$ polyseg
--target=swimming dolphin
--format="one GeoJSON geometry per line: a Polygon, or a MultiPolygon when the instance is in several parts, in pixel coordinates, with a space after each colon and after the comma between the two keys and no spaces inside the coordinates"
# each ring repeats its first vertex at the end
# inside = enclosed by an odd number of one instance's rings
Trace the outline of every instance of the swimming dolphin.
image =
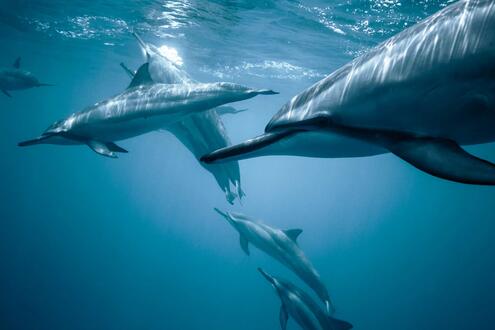
{"type": "Polygon", "coordinates": [[[4,68],[0,70],[0,89],[3,93],[9,97],[11,97],[10,91],[27,89],[35,87],[48,86],[52,86],[54,85],[39,82],[39,81],[32,73],[25,70],[20,69],[21,59],[19,56],[15,61],[12,68],[4,68]]]}
{"type": "Polygon", "coordinates": [[[355,157],[368,156],[391,152],[422,171],[447,180],[470,184],[495,185],[495,165],[465,152],[460,146],[495,141],[495,0],[460,0],[412,27],[405,30],[321,80],[285,104],[266,126],[264,134],[235,146],[218,150],[201,159],[208,163],[224,160],[234,160],[269,155],[294,155],[310,157],[355,157]]]}
{"type": "Polygon", "coordinates": [[[315,330],[319,329],[326,330],[346,330],[354,328],[350,323],[340,320],[334,318],[325,313],[306,292],[296,286],[288,281],[268,274],[262,268],[257,269],[274,288],[280,298],[282,304],[280,309],[279,318],[282,330],[286,329],[289,315],[305,330],[315,330]]]}
{"type": "Polygon", "coordinates": [[[328,292],[325,286],[322,282],[320,276],[314,267],[298,245],[297,241],[297,237],[302,233],[302,229],[296,229],[282,230],[274,228],[252,219],[242,214],[230,212],[223,212],[216,208],[215,211],[225,218],[229,224],[233,226],[239,233],[240,237],[240,244],[243,251],[248,255],[250,254],[248,244],[251,243],[259,249],[266,253],[290,269],[302,279],[309,287],[313,289],[318,296],[324,302],[328,313],[333,308],[328,292]]]}
{"type": "Polygon", "coordinates": [[[65,119],[55,122],[40,136],[34,139],[19,143],[19,146],[28,146],[38,144],[58,144],[62,145],[75,144],[85,144],[98,154],[109,157],[116,158],[118,152],[127,152],[126,150],[116,145],[114,141],[119,141],[164,128],[178,122],[191,114],[202,112],[227,103],[248,99],[260,94],[265,95],[275,94],[270,90],[257,90],[231,83],[221,82],[219,83],[195,84],[182,85],[176,84],[156,84],[142,85],[128,89],[122,93],[105,101],[96,104],[80,112],[74,113],[65,119]]]}
{"type": "MultiPolygon", "coordinates": [[[[165,129],[178,138],[193,154],[198,160],[201,155],[219,148],[225,147],[231,144],[219,114],[228,112],[232,113],[237,110],[230,106],[225,105],[208,111],[191,115],[165,129]]],[[[185,71],[163,56],[155,46],[144,42],[138,35],[134,34],[146,56],[147,61],[135,72],[123,63],[119,64],[132,79],[129,88],[143,84],[154,83],[185,84],[196,83],[185,71]]],[[[245,195],[241,187],[240,171],[238,162],[231,162],[224,164],[214,164],[210,165],[200,162],[200,164],[214,176],[218,184],[224,192],[228,202],[232,204],[237,196],[240,200],[245,195]]]]}

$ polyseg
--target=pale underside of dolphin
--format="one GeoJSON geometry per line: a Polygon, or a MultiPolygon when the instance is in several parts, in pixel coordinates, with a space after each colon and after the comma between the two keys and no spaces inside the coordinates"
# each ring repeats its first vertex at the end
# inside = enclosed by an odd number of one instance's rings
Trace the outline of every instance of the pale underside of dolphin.
{"type": "MultiPolygon", "coordinates": [[[[187,147],[198,160],[204,154],[231,144],[219,114],[236,113],[242,111],[227,105],[225,105],[205,112],[193,114],[176,123],[165,128],[187,147]]],[[[154,45],[144,42],[136,33],[135,35],[148,61],[135,72],[129,69],[125,64],[121,63],[122,67],[132,79],[130,87],[150,83],[187,84],[195,82],[185,71],[160,54],[159,50],[154,45]]],[[[238,162],[231,162],[223,164],[200,164],[213,175],[226,196],[227,202],[232,203],[236,197],[240,199],[245,195],[241,187],[240,171],[238,162]]]]}
{"type": "Polygon", "coordinates": [[[495,0],[461,0],[447,7],[430,17],[387,40],[366,54],[357,58],[293,98],[275,115],[267,126],[264,134],[235,146],[218,150],[201,158],[208,163],[242,159],[270,155],[290,155],[327,158],[368,156],[391,152],[419,169],[437,177],[461,183],[495,185],[495,165],[467,153],[460,145],[480,144],[495,141],[495,0]]]}
{"type": "Polygon", "coordinates": [[[18,57],[13,64],[12,68],[6,68],[0,69],[0,89],[6,96],[11,97],[10,91],[27,89],[37,87],[48,86],[52,86],[54,85],[39,82],[39,81],[31,72],[21,69],[21,59],[22,58],[18,57]]]}

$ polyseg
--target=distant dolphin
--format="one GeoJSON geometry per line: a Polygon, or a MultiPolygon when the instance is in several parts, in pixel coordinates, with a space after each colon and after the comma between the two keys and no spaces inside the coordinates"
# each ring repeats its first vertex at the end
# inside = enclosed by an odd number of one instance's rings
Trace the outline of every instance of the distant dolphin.
{"type": "Polygon", "coordinates": [[[216,208],[214,209],[221,215],[239,232],[240,238],[240,245],[244,252],[249,255],[248,243],[251,243],[290,269],[302,279],[309,287],[313,289],[318,296],[325,304],[328,313],[333,308],[328,292],[325,286],[322,282],[319,274],[300,248],[297,242],[297,237],[302,233],[301,229],[280,230],[266,225],[260,222],[254,220],[242,214],[230,212],[225,213],[216,208]]]}
{"type": "Polygon", "coordinates": [[[192,114],[202,112],[227,103],[239,101],[251,98],[257,95],[270,95],[275,93],[270,90],[257,90],[236,84],[224,82],[220,83],[178,85],[174,84],[157,84],[143,85],[128,89],[122,93],[108,100],[96,104],[83,111],[75,113],[65,119],[56,122],[37,138],[19,143],[19,146],[27,146],[37,144],[85,144],[98,154],[109,157],[116,158],[116,152],[127,152],[126,150],[118,146],[114,142],[130,138],[167,127],[179,121],[192,114]]]}
{"type": "Polygon", "coordinates": [[[3,93],[9,97],[11,97],[10,91],[27,89],[35,87],[48,86],[53,86],[53,85],[44,83],[40,83],[38,79],[30,72],[20,69],[21,58],[19,56],[15,61],[12,68],[6,68],[0,69],[0,89],[3,93]]]}
{"type": "Polygon", "coordinates": [[[290,282],[268,274],[263,269],[258,268],[259,272],[263,275],[274,288],[281,300],[282,304],[280,308],[279,318],[282,330],[286,329],[289,316],[292,316],[297,323],[305,330],[315,330],[319,329],[326,330],[348,330],[354,328],[351,324],[345,321],[339,320],[332,317],[325,313],[314,301],[308,294],[290,282]]]}
{"type": "Polygon", "coordinates": [[[310,157],[361,157],[391,152],[421,170],[443,179],[470,184],[495,185],[495,165],[467,153],[459,145],[487,143],[495,140],[495,0],[461,0],[447,7],[430,17],[384,42],[366,54],[339,69],[292,99],[275,115],[267,126],[264,134],[235,146],[216,151],[202,158],[205,162],[210,163],[221,160],[234,160],[269,155],[294,155],[310,157]]]}
{"type": "MultiPolygon", "coordinates": [[[[225,147],[231,144],[219,114],[241,112],[230,106],[225,105],[208,111],[191,115],[176,123],[165,128],[188,148],[198,160],[201,155],[219,148],[225,147]]],[[[144,42],[138,35],[134,33],[143,51],[146,55],[147,61],[135,73],[123,63],[119,64],[132,79],[129,88],[135,87],[139,85],[156,83],[183,84],[197,83],[185,71],[164,57],[154,45],[144,42]]],[[[241,187],[240,171],[238,162],[231,162],[224,164],[216,164],[208,165],[201,162],[200,164],[214,176],[218,184],[224,192],[228,202],[232,204],[236,197],[240,199],[245,195],[241,187]]]]}

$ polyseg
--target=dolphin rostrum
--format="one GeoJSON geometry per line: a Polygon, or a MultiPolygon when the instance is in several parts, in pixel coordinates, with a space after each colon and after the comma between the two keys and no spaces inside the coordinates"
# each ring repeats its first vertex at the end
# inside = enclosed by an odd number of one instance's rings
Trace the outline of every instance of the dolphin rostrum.
{"type": "Polygon", "coordinates": [[[48,86],[52,86],[54,85],[39,82],[39,81],[32,73],[25,70],[20,69],[21,59],[22,58],[18,57],[11,68],[6,68],[0,69],[0,89],[3,93],[9,97],[11,97],[10,91],[27,89],[35,87],[48,86]]]}
{"type": "Polygon", "coordinates": [[[65,119],[55,122],[40,136],[34,139],[19,143],[19,146],[28,146],[36,144],[85,144],[98,154],[109,157],[116,158],[116,152],[127,152],[122,148],[118,146],[113,142],[130,138],[164,128],[178,122],[189,115],[208,110],[227,103],[239,101],[251,98],[257,95],[270,95],[275,93],[270,90],[257,90],[231,83],[222,82],[220,83],[190,84],[185,85],[171,84],[156,84],[142,85],[128,89],[122,93],[105,101],[96,104],[82,111],[73,114],[65,119]]]}
{"type": "Polygon", "coordinates": [[[239,232],[240,238],[240,244],[243,251],[248,255],[250,254],[248,244],[252,244],[290,269],[297,275],[312,289],[325,304],[327,312],[330,313],[333,308],[327,289],[321,280],[320,276],[314,267],[298,245],[297,240],[298,236],[302,233],[301,229],[280,230],[254,220],[242,214],[231,212],[223,212],[216,208],[214,209],[222,216],[239,232]]]}
{"type": "Polygon", "coordinates": [[[329,75],[285,104],[265,128],[265,134],[235,146],[221,149],[203,157],[204,162],[210,163],[223,159],[228,160],[241,159],[267,155],[294,155],[310,157],[361,157],[391,152],[422,171],[447,180],[470,184],[495,185],[495,164],[478,158],[466,152],[460,145],[487,143],[495,140],[495,0],[459,0],[419,23],[403,31],[329,75]]]}
{"type": "MultiPolygon", "coordinates": [[[[176,123],[165,128],[187,147],[198,160],[204,154],[231,144],[222,121],[219,116],[220,114],[241,112],[230,106],[225,105],[211,110],[191,115],[176,123]]],[[[119,64],[132,79],[130,88],[143,84],[156,83],[183,84],[196,83],[184,70],[162,55],[157,47],[152,44],[144,42],[135,32],[134,35],[146,56],[147,61],[135,72],[127,67],[124,63],[119,64]]],[[[202,166],[214,176],[218,184],[224,192],[228,202],[232,204],[236,197],[242,199],[244,193],[241,187],[240,171],[238,162],[231,162],[223,164],[207,164],[200,162],[202,166]]]]}
{"type": "Polygon", "coordinates": [[[262,269],[258,268],[259,271],[275,289],[281,301],[281,306],[279,316],[280,323],[282,330],[286,329],[289,315],[305,330],[348,330],[354,328],[351,324],[345,321],[339,320],[330,316],[322,310],[308,294],[290,282],[280,278],[271,275],[267,273],[262,269]]]}

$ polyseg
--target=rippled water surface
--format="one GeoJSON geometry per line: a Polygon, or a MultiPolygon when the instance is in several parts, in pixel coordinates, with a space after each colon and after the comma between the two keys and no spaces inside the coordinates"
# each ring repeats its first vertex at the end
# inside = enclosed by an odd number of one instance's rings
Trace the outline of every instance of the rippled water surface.
{"type": "MultiPolygon", "coordinates": [[[[0,94],[0,329],[278,329],[279,299],[256,271],[258,266],[296,281],[288,271],[254,248],[250,257],[243,255],[236,232],[213,211],[213,207],[246,213],[279,228],[303,228],[299,243],[321,273],[337,307],[337,316],[353,323],[356,329],[404,330],[433,329],[491,329],[495,323],[495,247],[495,192],[492,188],[461,185],[434,179],[389,155],[355,159],[317,159],[290,157],[267,157],[241,162],[241,176],[247,196],[241,205],[229,206],[212,178],[171,134],[158,132],[121,142],[131,152],[115,160],[97,156],[86,147],[39,146],[28,149],[17,148],[17,142],[36,136],[52,122],[123,91],[130,81],[118,64],[122,61],[134,69],[145,61],[131,31],[160,47],[161,52],[196,79],[203,82],[228,81],[280,91],[277,96],[260,96],[235,105],[250,110],[223,118],[233,143],[260,134],[272,115],[294,95],[382,41],[448,5],[453,0],[271,1],[71,1],[1,0],[0,5],[1,66],[9,67],[19,55],[23,66],[44,81],[57,86],[14,92],[12,99],[0,94]]],[[[494,144],[469,148],[478,155],[495,161],[494,144]]],[[[289,330],[298,328],[289,321],[289,330]]]]}

